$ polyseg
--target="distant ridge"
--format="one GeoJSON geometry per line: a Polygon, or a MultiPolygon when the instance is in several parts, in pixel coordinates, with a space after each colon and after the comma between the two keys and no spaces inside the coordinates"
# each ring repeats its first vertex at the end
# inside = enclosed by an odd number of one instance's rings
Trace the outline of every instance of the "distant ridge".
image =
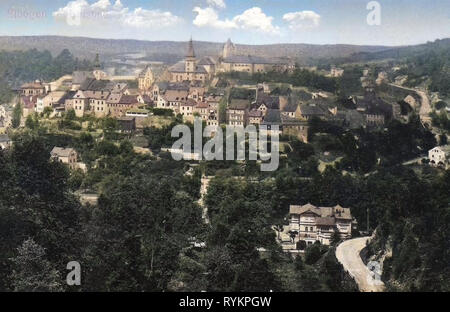
{"type": "MultiPolygon", "coordinates": [[[[66,48],[70,50],[76,57],[85,58],[90,58],[94,57],[96,53],[106,56],[128,53],[144,52],[150,55],[170,54],[177,58],[183,57],[186,49],[187,42],[163,41],[145,41],[129,39],[101,39],[82,37],[48,36],[0,36],[0,50],[25,50],[35,48],[39,50],[49,50],[54,56],[66,48]]],[[[384,46],[370,46],[348,45],[343,44],[333,45],[291,44],[249,45],[236,44],[238,50],[240,54],[250,54],[258,56],[287,57],[306,60],[311,59],[336,57],[338,58],[347,57],[355,53],[363,53],[378,52],[393,48],[384,46]]],[[[220,43],[197,41],[194,40],[195,49],[198,56],[211,55],[220,55],[224,43],[220,43]]]]}

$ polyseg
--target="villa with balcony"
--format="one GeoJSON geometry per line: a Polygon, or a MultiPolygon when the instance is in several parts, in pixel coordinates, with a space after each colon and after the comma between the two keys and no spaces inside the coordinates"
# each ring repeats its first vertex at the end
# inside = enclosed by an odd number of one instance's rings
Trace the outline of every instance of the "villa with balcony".
{"type": "Polygon", "coordinates": [[[350,208],[344,208],[339,205],[332,207],[318,207],[311,204],[304,205],[291,205],[290,208],[288,233],[291,239],[291,244],[296,244],[300,241],[304,241],[306,246],[311,245],[318,241],[322,244],[326,245],[330,245],[333,233],[337,233],[341,239],[347,239],[351,238],[353,219],[351,213],[350,208]]]}

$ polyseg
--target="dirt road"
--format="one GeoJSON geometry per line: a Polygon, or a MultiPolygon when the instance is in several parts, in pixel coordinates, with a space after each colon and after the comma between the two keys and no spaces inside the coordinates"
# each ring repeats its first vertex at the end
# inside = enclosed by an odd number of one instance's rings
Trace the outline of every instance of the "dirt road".
{"type": "Polygon", "coordinates": [[[426,91],[424,91],[417,89],[410,88],[390,83],[392,84],[389,85],[399,88],[416,93],[421,99],[421,104],[419,112],[419,115],[423,124],[427,123],[429,124],[431,123],[431,119],[429,115],[432,110],[430,100],[428,96],[426,91]]]}
{"type": "Polygon", "coordinates": [[[361,251],[366,245],[366,243],[371,237],[364,237],[345,241],[338,246],[336,250],[336,256],[338,260],[343,266],[346,271],[353,277],[358,285],[360,291],[365,292],[380,292],[384,290],[384,284],[381,280],[373,278],[374,273],[364,264],[360,256],[361,251]]]}

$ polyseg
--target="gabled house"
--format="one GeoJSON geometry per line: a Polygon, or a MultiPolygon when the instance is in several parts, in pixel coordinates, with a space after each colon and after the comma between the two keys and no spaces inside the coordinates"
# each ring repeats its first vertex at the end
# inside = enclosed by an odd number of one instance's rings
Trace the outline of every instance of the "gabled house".
{"type": "Polygon", "coordinates": [[[262,123],[261,123],[260,132],[269,135],[273,136],[274,135],[280,135],[282,132],[282,124],[280,110],[276,109],[269,109],[267,111],[262,123]],[[278,127],[278,129],[275,128],[278,127]]]}
{"type": "Polygon", "coordinates": [[[38,101],[36,107],[36,112],[41,113],[44,111],[45,107],[53,107],[51,108],[58,106],[62,102],[60,101],[65,99],[66,93],[65,91],[52,91],[42,98],[42,100],[38,101]]]}
{"type": "Polygon", "coordinates": [[[293,101],[288,101],[283,107],[281,111],[281,113],[283,117],[295,118],[298,106],[298,104],[293,101]]]}
{"type": "Polygon", "coordinates": [[[84,94],[86,94],[87,98],[89,98],[89,107],[96,117],[102,117],[107,116],[109,112],[107,102],[108,97],[109,99],[110,93],[110,92],[102,90],[98,91],[85,91],[84,94]]]}
{"type": "Polygon", "coordinates": [[[181,101],[179,105],[179,114],[181,114],[182,115],[184,120],[192,122],[194,119],[194,109],[197,104],[197,103],[195,100],[191,99],[186,99],[188,100],[181,101]]]}
{"type": "Polygon", "coordinates": [[[231,126],[234,126],[245,127],[247,123],[247,119],[248,111],[250,106],[250,102],[249,100],[241,99],[232,99],[228,106],[227,111],[227,124],[231,126]]]}
{"type": "Polygon", "coordinates": [[[189,94],[188,90],[182,90],[171,89],[167,90],[162,94],[158,97],[157,106],[157,108],[169,109],[173,110],[176,114],[180,111],[179,109],[182,102],[185,102],[188,98],[188,94],[189,94]]]}
{"type": "Polygon", "coordinates": [[[203,121],[207,121],[209,117],[209,106],[207,102],[197,102],[197,103],[194,108],[194,114],[198,114],[198,115],[203,121]]]}
{"type": "Polygon", "coordinates": [[[125,115],[128,110],[137,108],[142,104],[138,102],[137,96],[130,95],[126,95],[121,93],[111,93],[108,98],[106,102],[107,102],[107,107],[108,113],[113,117],[121,117],[125,116],[125,115]]]}
{"type": "Polygon", "coordinates": [[[76,151],[72,148],[71,148],[54,147],[50,153],[51,157],[51,159],[68,165],[70,169],[76,169],[77,167],[77,163],[78,155],[76,151]]]}
{"type": "Polygon", "coordinates": [[[70,97],[65,100],[65,110],[68,111],[72,109],[74,109],[75,113],[77,117],[83,117],[85,113],[90,111],[89,100],[89,99],[85,93],[85,91],[78,90],[70,99],[70,97]]]}
{"type": "Polygon", "coordinates": [[[280,100],[278,96],[270,96],[260,90],[258,90],[256,94],[257,94],[255,103],[251,107],[261,111],[265,117],[267,110],[271,109],[272,110],[279,110],[280,108],[280,100]]]}
{"type": "Polygon", "coordinates": [[[261,110],[255,109],[253,109],[248,112],[248,123],[254,125],[260,125],[263,121],[263,113],[261,110]]]}

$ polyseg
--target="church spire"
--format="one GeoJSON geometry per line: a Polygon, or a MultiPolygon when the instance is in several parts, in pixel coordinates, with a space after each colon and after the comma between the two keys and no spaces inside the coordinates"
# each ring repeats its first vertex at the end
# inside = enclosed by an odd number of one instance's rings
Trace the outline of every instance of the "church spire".
{"type": "Polygon", "coordinates": [[[101,67],[99,57],[99,53],[96,53],[96,57],[94,63],[94,68],[96,69],[100,69],[101,67]]]}
{"type": "Polygon", "coordinates": [[[190,57],[194,58],[195,57],[195,53],[194,50],[192,36],[191,38],[188,45],[188,50],[186,56],[186,57],[190,57]]]}

